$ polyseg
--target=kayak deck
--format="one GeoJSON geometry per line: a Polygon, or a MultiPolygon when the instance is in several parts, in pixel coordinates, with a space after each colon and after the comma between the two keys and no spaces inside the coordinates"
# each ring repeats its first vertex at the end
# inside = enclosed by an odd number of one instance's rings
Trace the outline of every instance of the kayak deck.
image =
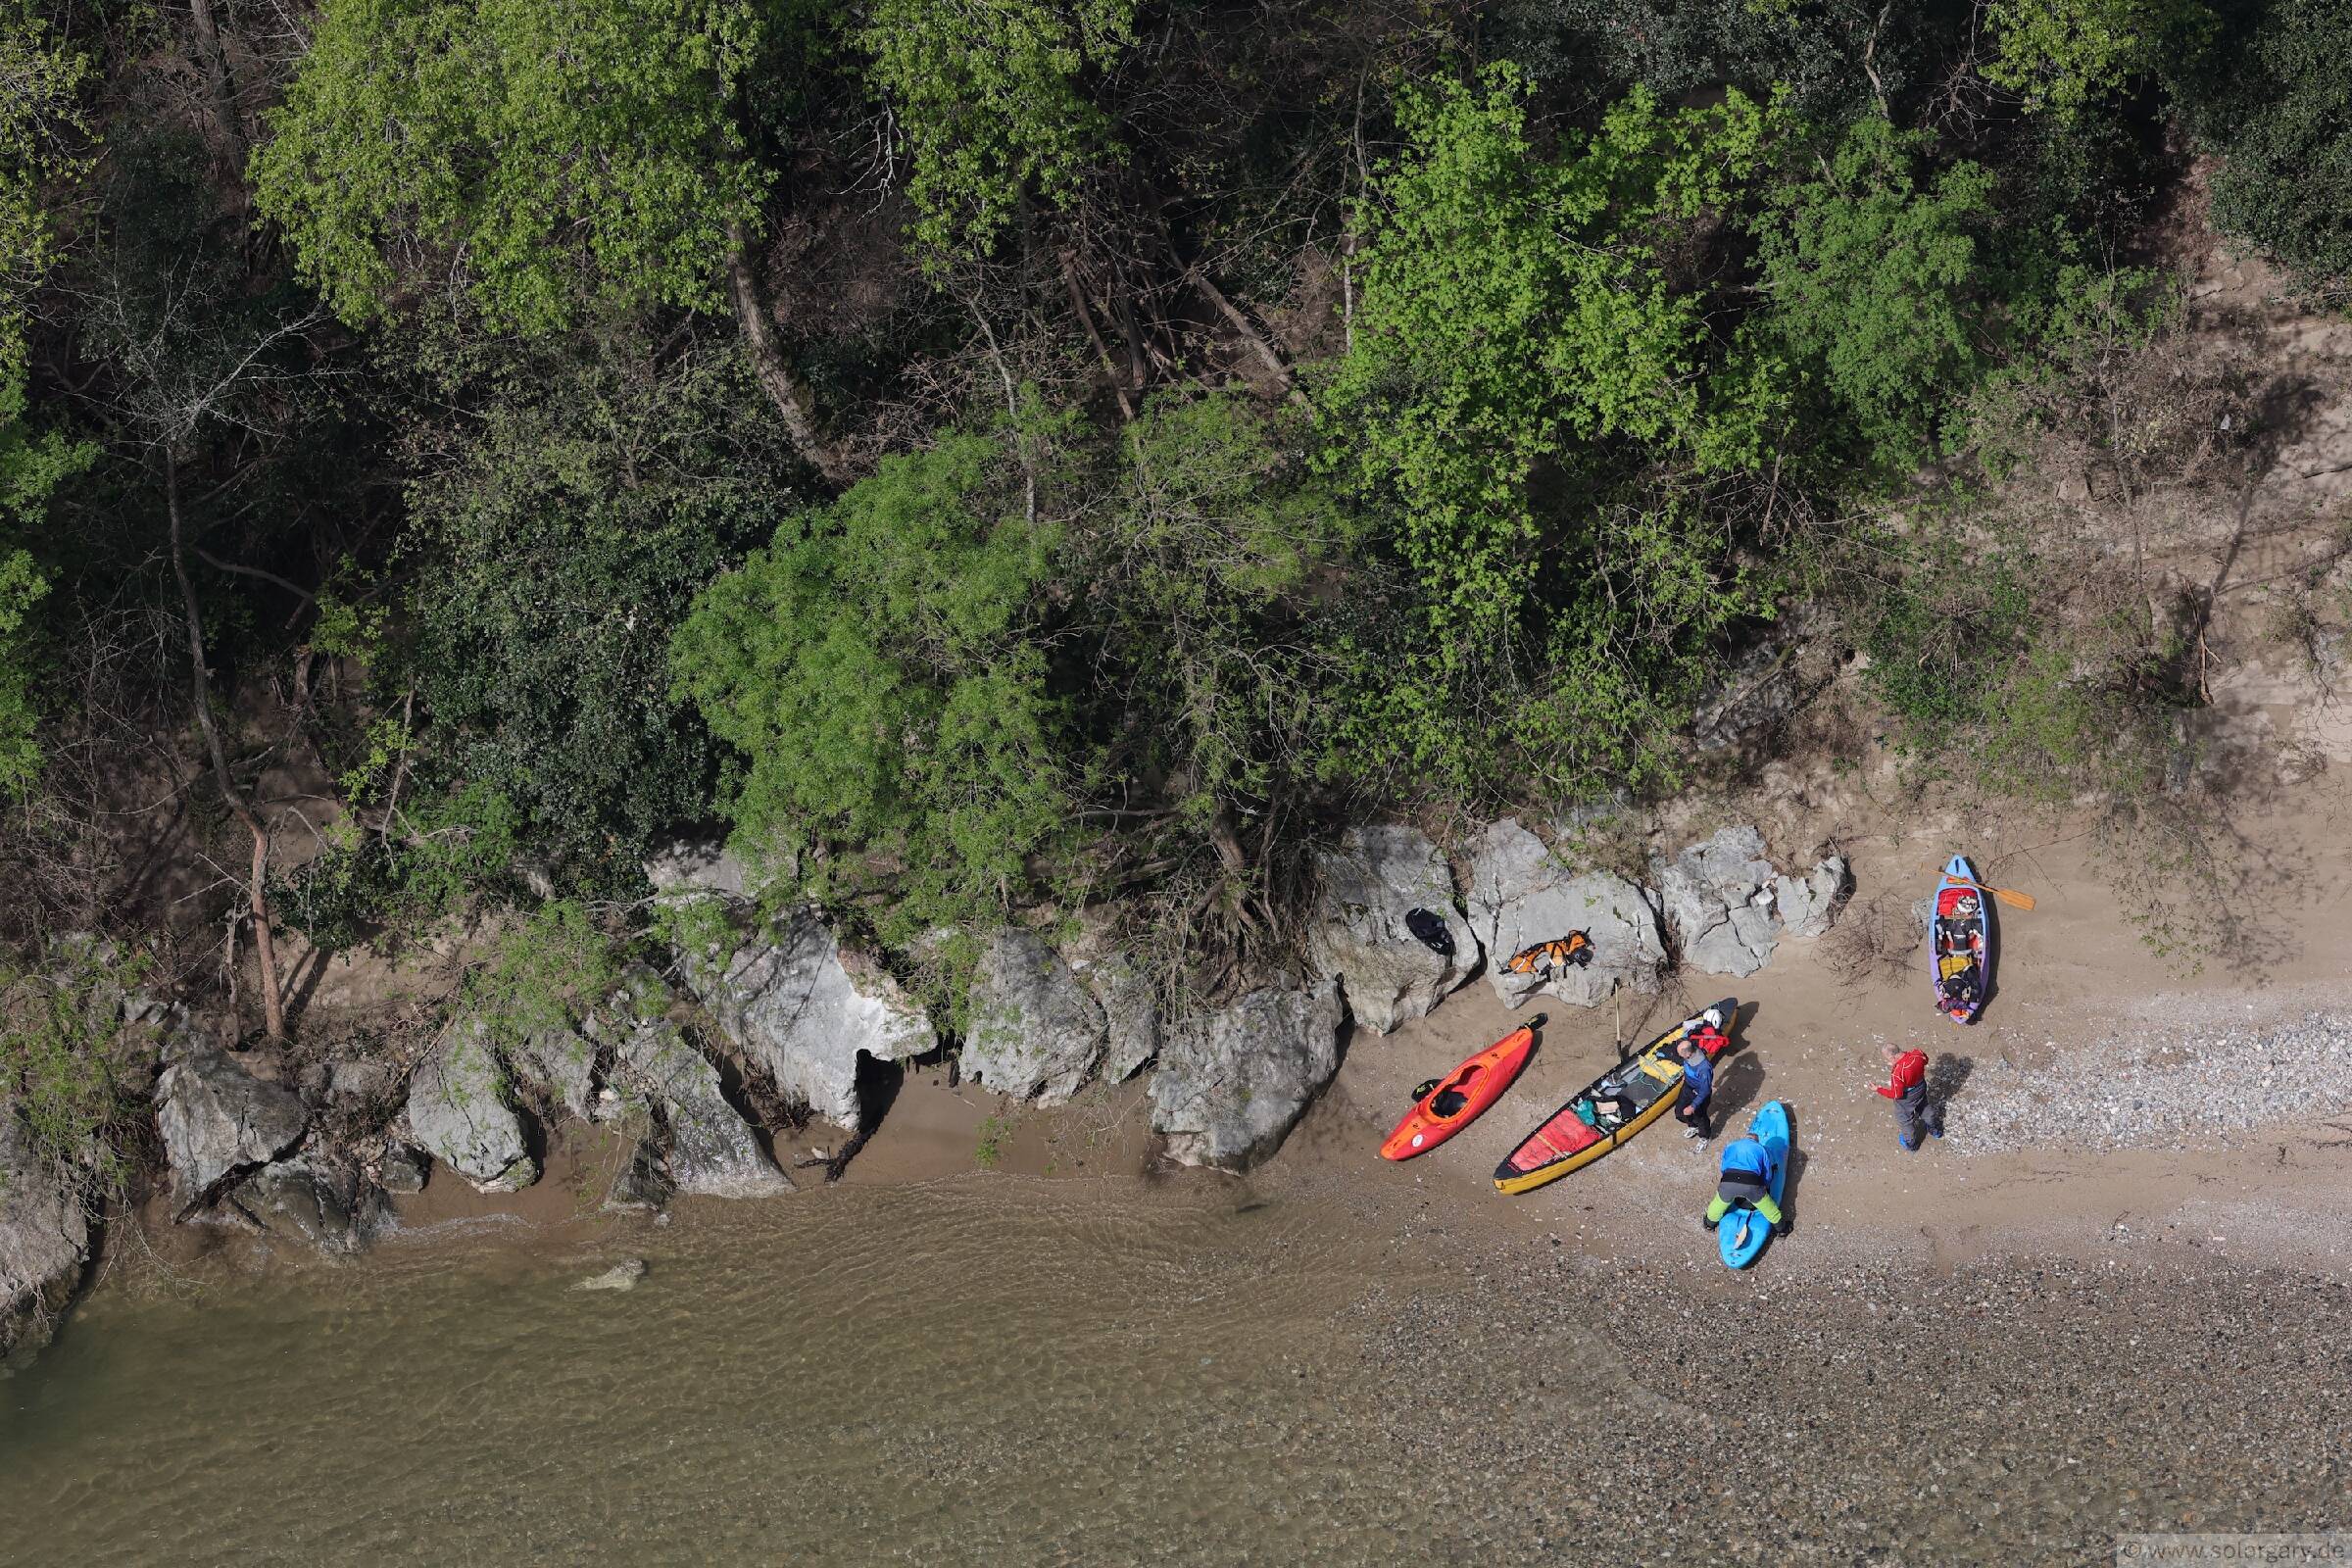
{"type": "Polygon", "coordinates": [[[1381,1156],[1393,1160],[1407,1159],[1444,1142],[1494,1103],[1520,1071],[1534,1048],[1535,1032],[1545,1020],[1540,1014],[1491,1047],[1463,1060],[1414,1104],[1381,1147],[1381,1156]]]}
{"type": "MultiPolygon", "coordinates": [[[[1622,1060],[1566,1102],[1523,1140],[1494,1169],[1495,1186],[1506,1195],[1529,1191],[1597,1159],[1661,1116],[1675,1102],[1685,1071],[1673,1049],[1684,1038],[1684,1025],[1679,1023],[1642,1050],[1622,1060]]],[[[1729,999],[1717,1004],[1728,1021],[1736,1017],[1736,1002],[1729,999]]]]}

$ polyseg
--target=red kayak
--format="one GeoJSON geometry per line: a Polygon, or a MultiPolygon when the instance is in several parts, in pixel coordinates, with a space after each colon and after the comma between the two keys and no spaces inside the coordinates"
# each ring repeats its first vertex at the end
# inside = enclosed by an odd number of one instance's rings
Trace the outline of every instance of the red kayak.
{"type": "Polygon", "coordinates": [[[1404,1160],[1444,1142],[1495,1102],[1523,1067],[1535,1045],[1535,1030],[1545,1022],[1544,1015],[1540,1014],[1491,1047],[1465,1059],[1452,1071],[1437,1081],[1404,1117],[1380,1149],[1383,1158],[1404,1160]]]}

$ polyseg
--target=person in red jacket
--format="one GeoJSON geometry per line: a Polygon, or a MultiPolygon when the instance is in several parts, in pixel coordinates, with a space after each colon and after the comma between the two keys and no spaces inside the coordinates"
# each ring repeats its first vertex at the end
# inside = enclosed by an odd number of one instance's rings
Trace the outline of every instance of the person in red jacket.
{"type": "Polygon", "coordinates": [[[1939,1139],[1943,1136],[1942,1106],[1929,1102],[1926,1081],[1929,1058],[1924,1051],[1912,1050],[1898,1054],[1890,1044],[1880,1047],[1889,1068],[1889,1081],[1886,1086],[1872,1085],[1874,1092],[1893,1102],[1899,1144],[1907,1152],[1919,1148],[1921,1131],[1939,1139]]]}

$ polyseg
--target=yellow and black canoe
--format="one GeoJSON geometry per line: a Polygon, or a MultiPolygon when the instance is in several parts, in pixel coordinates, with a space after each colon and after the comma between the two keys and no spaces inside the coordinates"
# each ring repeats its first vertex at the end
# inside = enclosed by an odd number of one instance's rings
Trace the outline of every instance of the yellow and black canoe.
{"type": "MultiPolygon", "coordinates": [[[[1494,1169],[1496,1189],[1508,1195],[1528,1192],[1597,1160],[1663,1115],[1675,1102],[1685,1068],[1674,1048],[1685,1037],[1686,1023],[1679,1023],[1648,1045],[1627,1056],[1570,1100],[1527,1137],[1494,1169]]],[[[1702,1029],[1698,1038],[1712,1059],[1730,1048],[1729,1037],[1702,1029]]],[[[1737,1001],[1729,998],[1716,1004],[1728,1027],[1736,1027],[1737,1001]]]]}

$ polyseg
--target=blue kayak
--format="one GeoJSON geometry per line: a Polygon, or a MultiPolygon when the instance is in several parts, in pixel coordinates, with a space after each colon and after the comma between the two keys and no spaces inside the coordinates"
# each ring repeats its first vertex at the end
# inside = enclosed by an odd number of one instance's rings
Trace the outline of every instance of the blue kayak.
{"type": "MultiPolygon", "coordinates": [[[[1725,1265],[1736,1270],[1746,1267],[1763,1252],[1774,1228],[1756,1211],[1742,1205],[1726,1214],[1717,1229],[1720,1254],[1725,1265]]],[[[1784,1200],[1792,1133],[1788,1115],[1783,1103],[1775,1100],[1761,1106],[1752,1116],[1748,1131],[1764,1148],[1770,1162],[1770,1190],[1776,1204],[1784,1200]]]]}

